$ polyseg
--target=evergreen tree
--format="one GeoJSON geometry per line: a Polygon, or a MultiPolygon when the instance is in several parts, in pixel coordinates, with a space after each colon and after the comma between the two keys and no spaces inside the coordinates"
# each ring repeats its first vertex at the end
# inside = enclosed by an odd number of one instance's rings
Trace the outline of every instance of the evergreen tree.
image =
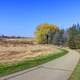
{"type": "Polygon", "coordinates": [[[80,38],[79,36],[80,32],[80,25],[79,24],[75,25],[77,24],[73,24],[73,26],[68,29],[68,46],[73,49],[79,48],[80,44],[79,42],[80,38]]]}

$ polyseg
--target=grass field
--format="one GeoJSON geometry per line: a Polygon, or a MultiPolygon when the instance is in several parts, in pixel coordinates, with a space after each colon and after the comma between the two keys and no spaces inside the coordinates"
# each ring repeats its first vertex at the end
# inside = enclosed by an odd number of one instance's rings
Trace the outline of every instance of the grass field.
{"type": "MultiPolygon", "coordinates": [[[[72,75],[69,80],[80,80],[80,60],[74,71],[72,75]]],[[[80,53],[80,50],[77,51],[80,53]]]]}
{"type": "MultiPolygon", "coordinates": [[[[15,41],[13,40],[14,41],[10,40],[10,41],[8,40],[6,41],[0,42],[0,76],[4,76],[12,73],[26,69],[31,68],[44,63],[49,61],[53,59],[55,59],[66,54],[67,52],[66,50],[62,49],[60,49],[52,45],[48,45],[32,44],[26,44],[22,43],[22,39],[20,43],[17,43],[20,41],[13,43],[15,41]]],[[[24,40],[23,42],[25,42],[24,40]]]]}
{"type": "Polygon", "coordinates": [[[6,47],[4,46],[0,46],[0,63],[4,64],[3,63],[5,64],[6,63],[10,64],[21,61],[22,60],[28,59],[41,55],[47,55],[53,52],[54,51],[55,52],[56,51],[56,47],[48,45],[30,45],[28,44],[24,46],[25,45],[21,45],[20,47],[19,43],[17,46],[14,46],[10,45],[6,47]]]}

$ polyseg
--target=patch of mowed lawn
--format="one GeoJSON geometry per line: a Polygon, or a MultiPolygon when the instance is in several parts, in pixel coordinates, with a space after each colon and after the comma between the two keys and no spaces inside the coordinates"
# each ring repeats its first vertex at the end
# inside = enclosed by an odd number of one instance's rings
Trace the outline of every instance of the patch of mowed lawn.
{"type": "Polygon", "coordinates": [[[51,60],[55,59],[64,55],[69,51],[63,49],[59,49],[59,51],[54,52],[50,54],[43,56],[34,57],[34,58],[28,60],[26,59],[25,61],[21,61],[14,64],[0,64],[0,77],[3,76],[7,75],[20,71],[34,67],[47,62],[51,60]]]}

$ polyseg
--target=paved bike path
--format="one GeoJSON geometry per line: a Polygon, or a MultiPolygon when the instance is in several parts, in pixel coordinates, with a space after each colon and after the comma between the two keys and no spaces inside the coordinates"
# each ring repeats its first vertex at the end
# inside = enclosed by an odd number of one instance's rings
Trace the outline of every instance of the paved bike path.
{"type": "Polygon", "coordinates": [[[47,63],[41,65],[35,68],[29,70],[25,70],[11,75],[1,78],[0,80],[68,80],[68,79],[71,75],[78,62],[80,57],[78,52],[73,50],[68,49],[69,51],[69,53],[64,56],[61,57],[51,61],[47,63]]]}

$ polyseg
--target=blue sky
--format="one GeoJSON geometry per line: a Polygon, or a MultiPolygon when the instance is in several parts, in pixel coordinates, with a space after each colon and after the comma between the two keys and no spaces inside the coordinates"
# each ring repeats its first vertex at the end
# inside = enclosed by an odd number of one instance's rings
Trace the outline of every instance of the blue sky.
{"type": "Polygon", "coordinates": [[[48,22],[49,23],[58,25],[61,28],[66,28],[70,26],[74,23],[80,23],[80,0],[0,0],[0,34],[10,35],[23,36],[33,36],[33,34],[37,26],[38,25],[42,23],[44,23],[48,22]]]}

